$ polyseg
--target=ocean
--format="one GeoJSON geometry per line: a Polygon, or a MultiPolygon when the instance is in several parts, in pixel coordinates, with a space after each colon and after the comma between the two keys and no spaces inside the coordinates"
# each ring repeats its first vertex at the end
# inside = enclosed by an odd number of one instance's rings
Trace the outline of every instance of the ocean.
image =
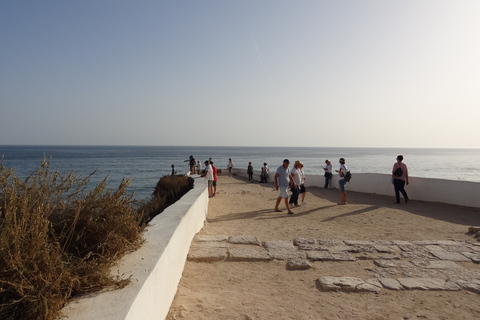
{"type": "Polygon", "coordinates": [[[178,174],[186,174],[189,169],[187,160],[191,154],[202,163],[211,157],[217,168],[227,168],[228,158],[232,158],[235,167],[246,169],[249,161],[258,171],[265,161],[272,171],[282,164],[283,159],[288,158],[292,164],[297,159],[304,163],[305,174],[323,174],[324,160],[329,159],[335,168],[339,167],[338,160],[341,156],[346,159],[346,164],[351,173],[390,173],[397,155],[402,154],[407,165],[410,177],[419,177],[480,182],[480,149],[430,149],[408,148],[334,148],[312,147],[208,147],[196,146],[192,147],[182,146],[0,146],[0,151],[6,168],[13,168],[17,176],[24,179],[38,168],[44,156],[51,161],[51,170],[59,168],[60,172],[74,171],[78,175],[85,176],[97,170],[91,180],[94,184],[108,177],[109,188],[116,189],[123,178],[131,178],[130,192],[135,191],[136,199],[145,199],[152,193],[158,180],[171,172],[171,164],[175,165],[178,174]]]}

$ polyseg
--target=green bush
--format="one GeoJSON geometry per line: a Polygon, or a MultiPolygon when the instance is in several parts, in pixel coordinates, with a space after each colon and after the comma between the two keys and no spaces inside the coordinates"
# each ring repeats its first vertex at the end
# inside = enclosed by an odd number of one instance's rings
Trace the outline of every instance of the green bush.
{"type": "Polygon", "coordinates": [[[50,172],[50,161],[44,159],[36,172],[23,181],[16,176],[13,169],[6,169],[2,160],[0,167],[0,319],[54,319],[58,317],[63,306],[74,295],[113,286],[120,287],[128,284],[128,280],[110,275],[110,268],[126,253],[139,247],[143,243],[142,233],[145,227],[143,214],[134,205],[133,194],[128,194],[127,190],[130,180],[124,179],[116,191],[107,190],[106,178],[92,189],[86,188],[93,173],[85,178],[78,177],[72,172],[63,175],[57,170],[50,172]]]}

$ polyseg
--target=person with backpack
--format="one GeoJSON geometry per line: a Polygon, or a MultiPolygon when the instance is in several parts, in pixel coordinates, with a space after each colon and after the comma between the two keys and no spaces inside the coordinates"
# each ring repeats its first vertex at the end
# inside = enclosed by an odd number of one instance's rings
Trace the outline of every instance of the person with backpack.
{"type": "Polygon", "coordinates": [[[346,190],[345,186],[347,181],[346,182],[345,176],[347,175],[348,171],[348,170],[345,164],[345,160],[344,158],[340,158],[339,160],[340,166],[339,170],[334,170],[338,173],[339,177],[339,188],[341,192],[341,202],[337,203],[339,205],[346,205],[347,203],[347,197],[346,190]]]}
{"type": "Polygon", "coordinates": [[[408,174],[408,170],[407,166],[403,162],[403,155],[398,155],[396,159],[398,161],[394,165],[392,171],[392,182],[394,186],[396,200],[395,203],[400,203],[400,191],[405,198],[405,202],[408,202],[409,198],[404,188],[405,184],[409,184],[408,174]]]}

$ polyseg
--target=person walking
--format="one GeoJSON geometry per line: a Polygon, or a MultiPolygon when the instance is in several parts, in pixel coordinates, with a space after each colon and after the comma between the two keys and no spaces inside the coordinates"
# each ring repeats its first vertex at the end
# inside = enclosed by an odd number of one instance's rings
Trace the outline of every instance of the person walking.
{"type": "Polygon", "coordinates": [[[291,170],[291,174],[293,178],[291,182],[291,190],[292,194],[290,198],[289,203],[290,205],[299,206],[298,201],[299,194],[301,181],[301,176],[299,168],[300,168],[300,161],[296,160],[294,164],[294,168],[291,170]]]}
{"type": "Polygon", "coordinates": [[[253,182],[253,169],[252,162],[249,162],[247,169],[248,178],[248,182],[249,181],[253,182]]]}
{"type": "Polygon", "coordinates": [[[230,157],[227,165],[227,166],[229,174],[229,177],[232,177],[232,172],[233,166],[234,168],[233,162],[231,158],[230,157]]]}
{"type": "Polygon", "coordinates": [[[345,160],[344,158],[340,158],[339,160],[340,166],[339,170],[335,170],[338,174],[339,175],[339,179],[338,184],[339,182],[339,188],[341,192],[341,202],[340,202],[336,204],[342,205],[346,205],[347,203],[346,183],[345,176],[348,171],[348,170],[345,164],[345,160]]]}
{"type": "Polygon", "coordinates": [[[175,168],[174,164],[172,164],[171,167],[172,168],[171,171],[171,176],[172,176],[176,175],[177,171],[175,168]]]}
{"type": "Polygon", "coordinates": [[[323,168],[325,172],[324,174],[325,180],[324,189],[328,189],[329,185],[330,185],[333,174],[332,173],[332,166],[331,162],[327,159],[325,162],[326,166],[323,168]]]}
{"type": "Polygon", "coordinates": [[[293,180],[293,176],[291,174],[289,167],[289,159],[284,159],[282,166],[278,167],[276,173],[274,177],[275,184],[275,188],[278,192],[280,189],[280,193],[276,201],[276,204],[274,210],[276,212],[281,212],[278,207],[282,199],[284,199],[288,214],[293,214],[290,208],[288,200],[289,197],[288,192],[288,188],[291,182],[294,184],[293,180]]]}
{"type": "Polygon", "coordinates": [[[392,182],[394,186],[396,200],[395,203],[400,203],[400,194],[401,192],[404,198],[407,203],[409,199],[404,187],[409,184],[408,170],[407,165],[403,163],[403,155],[398,155],[396,159],[398,161],[394,165],[392,171],[392,182]]]}

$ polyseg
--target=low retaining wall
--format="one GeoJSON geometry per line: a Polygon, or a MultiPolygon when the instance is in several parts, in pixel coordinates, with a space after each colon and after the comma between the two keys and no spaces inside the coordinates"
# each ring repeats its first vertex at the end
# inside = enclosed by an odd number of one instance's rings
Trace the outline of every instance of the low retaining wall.
{"type": "MultiPolygon", "coordinates": [[[[165,319],[175,295],[185,264],[190,245],[194,236],[204,225],[208,211],[208,193],[205,179],[195,176],[195,188],[189,192],[180,200],[153,219],[145,234],[146,242],[140,249],[124,257],[118,268],[118,274],[127,277],[131,275],[131,284],[122,289],[93,294],[73,301],[64,308],[63,313],[70,320],[99,319],[106,320],[124,320],[165,319]]],[[[411,199],[445,203],[473,207],[480,207],[480,183],[411,177],[407,191],[411,199]]],[[[388,174],[353,173],[352,182],[347,184],[347,190],[393,196],[393,187],[388,174]]],[[[307,175],[306,186],[324,187],[324,177],[318,175],[307,175]]],[[[247,178],[246,170],[234,169],[233,173],[241,177],[247,178]]],[[[260,172],[254,172],[254,181],[260,181],[260,172]]],[[[332,178],[332,187],[338,188],[338,179],[332,178]]],[[[274,173],[270,173],[268,182],[274,182],[274,173]]]]}
{"type": "MultiPolygon", "coordinates": [[[[476,182],[460,181],[429,178],[409,177],[409,185],[405,187],[410,199],[415,200],[427,201],[480,208],[480,183],[476,182]]],[[[347,191],[352,191],[384,195],[394,196],[394,189],[391,180],[391,174],[361,173],[352,172],[353,175],[351,181],[346,185],[347,191]]],[[[323,187],[325,182],[323,175],[306,175],[305,186],[323,187]]],[[[234,168],[233,173],[241,177],[248,178],[246,170],[234,168]]],[[[332,178],[331,187],[338,188],[338,180],[335,174],[332,178]]],[[[254,171],[253,177],[254,181],[260,181],[260,171],[254,171]]],[[[274,182],[275,169],[269,173],[268,182],[274,182]]]]}
{"type": "Polygon", "coordinates": [[[64,308],[63,313],[70,320],[98,319],[107,320],[121,320],[165,319],[175,295],[184,267],[191,242],[195,234],[204,226],[208,209],[208,194],[205,179],[196,177],[194,188],[185,195],[178,201],[152,220],[144,235],[146,242],[140,249],[124,257],[118,268],[118,274],[125,278],[131,276],[131,283],[123,289],[103,292],[80,298],[70,303],[64,308]]]}

